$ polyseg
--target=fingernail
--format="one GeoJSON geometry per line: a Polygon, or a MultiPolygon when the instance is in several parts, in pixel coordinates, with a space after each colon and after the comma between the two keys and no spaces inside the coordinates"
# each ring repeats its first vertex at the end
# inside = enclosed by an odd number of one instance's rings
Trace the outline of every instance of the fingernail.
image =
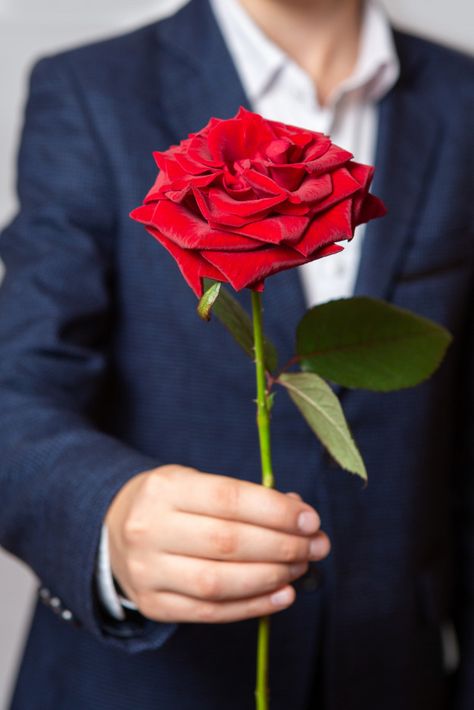
{"type": "Polygon", "coordinates": [[[310,557],[313,559],[318,559],[322,557],[324,553],[326,545],[324,540],[320,538],[316,538],[311,541],[310,546],[310,557]]]}
{"type": "Polygon", "coordinates": [[[310,533],[314,532],[318,529],[319,523],[318,517],[314,511],[303,511],[298,518],[298,527],[301,532],[306,533],[310,533]]]}
{"type": "Polygon", "coordinates": [[[297,577],[301,575],[306,571],[308,564],[305,562],[302,563],[298,563],[290,565],[290,576],[293,577],[297,577]]]}
{"type": "Polygon", "coordinates": [[[293,597],[293,593],[291,589],[286,588],[275,593],[271,596],[272,603],[276,606],[285,606],[291,603],[293,597]]]}

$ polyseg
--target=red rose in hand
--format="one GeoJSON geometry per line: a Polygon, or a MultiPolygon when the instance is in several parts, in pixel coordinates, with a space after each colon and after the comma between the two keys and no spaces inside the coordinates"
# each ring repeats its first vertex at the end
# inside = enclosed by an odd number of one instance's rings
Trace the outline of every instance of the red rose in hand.
{"type": "Polygon", "coordinates": [[[205,128],[164,152],[154,153],[160,172],[143,205],[134,210],[130,216],[141,223],[175,258],[184,277],[197,296],[202,296],[202,277],[230,283],[237,290],[247,287],[263,291],[264,279],[274,273],[338,252],[343,248],[338,242],[351,239],[357,225],[385,214],[383,203],[368,192],[374,168],[352,161],[352,154],[335,145],[323,134],[267,120],[242,108],[234,118],[227,120],[212,118],[205,128]]]}

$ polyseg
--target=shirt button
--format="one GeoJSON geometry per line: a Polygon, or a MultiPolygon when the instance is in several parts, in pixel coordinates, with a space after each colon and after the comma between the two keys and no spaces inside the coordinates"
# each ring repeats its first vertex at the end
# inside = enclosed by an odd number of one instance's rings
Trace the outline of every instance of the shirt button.
{"type": "Polygon", "coordinates": [[[62,619],[67,622],[71,622],[73,619],[73,615],[71,611],[66,609],[67,610],[62,611],[61,616],[62,619]]]}

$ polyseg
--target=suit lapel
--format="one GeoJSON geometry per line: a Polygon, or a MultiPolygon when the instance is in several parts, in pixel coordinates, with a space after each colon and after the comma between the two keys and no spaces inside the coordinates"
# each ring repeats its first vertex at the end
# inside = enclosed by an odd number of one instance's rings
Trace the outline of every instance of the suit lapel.
{"type": "MultiPolygon", "coordinates": [[[[429,107],[423,105],[422,93],[415,84],[414,76],[421,78],[421,71],[416,58],[404,56],[403,38],[394,32],[403,73],[398,83],[379,105],[378,134],[375,161],[376,170],[372,191],[386,203],[388,213],[385,217],[369,223],[366,228],[359,269],[354,291],[356,295],[367,295],[390,300],[396,278],[402,267],[415,235],[419,214],[422,210],[430,175],[433,169],[441,136],[441,127],[429,107]]],[[[292,344],[295,325],[306,309],[302,286],[297,269],[292,269],[268,280],[268,310],[275,314],[279,322],[275,322],[273,329],[278,334],[281,347],[287,347],[292,344]]],[[[343,389],[338,387],[339,394],[343,389]]]]}
{"type": "Polygon", "coordinates": [[[415,84],[415,76],[420,76],[419,66],[415,68],[416,61],[404,56],[402,39],[395,33],[402,70],[400,79],[396,86],[381,103],[379,109],[379,127],[375,163],[376,167],[373,192],[386,203],[388,215],[367,225],[355,293],[390,299],[394,283],[413,240],[420,211],[422,210],[430,173],[432,171],[441,132],[439,123],[435,120],[429,106],[423,106],[422,92],[415,84]]]}
{"type": "Polygon", "coordinates": [[[169,131],[177,142],[186,138],[190,132],[198,131],[209,121],[210,117],[230,118],[242,104],[249,109],[249,103],[212,11],[207,0],[193,0],[178,13],[157,24],[158,54],[158,88],[161,113],[159,120],[168,124],[169,131]]]}

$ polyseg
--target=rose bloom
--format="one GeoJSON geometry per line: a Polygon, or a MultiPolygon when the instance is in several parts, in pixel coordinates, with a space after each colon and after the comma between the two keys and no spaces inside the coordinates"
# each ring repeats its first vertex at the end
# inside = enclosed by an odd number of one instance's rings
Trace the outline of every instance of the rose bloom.
{"type": "Polygon", "coordinates": [[[175,258],[184,277],[198,297],[203,294],[202,277],[229,283],[236,291],[246,287],[259,291],[263,290],[264,279],[272,274],[341,251],[340,241],[352,239],[356,225],[386,214],[382,201],[369,193],[374,168],[353,161],[351,153],[333,144],[327,135],[265,119],[241,107],[236,117],[226,120],[212,118],[203,129],[164,152],[156,152],[154,156],[160,170],[155,183],[141,206],[131,213],[132,218],[144,224],[146,228],[175,258]]]}

